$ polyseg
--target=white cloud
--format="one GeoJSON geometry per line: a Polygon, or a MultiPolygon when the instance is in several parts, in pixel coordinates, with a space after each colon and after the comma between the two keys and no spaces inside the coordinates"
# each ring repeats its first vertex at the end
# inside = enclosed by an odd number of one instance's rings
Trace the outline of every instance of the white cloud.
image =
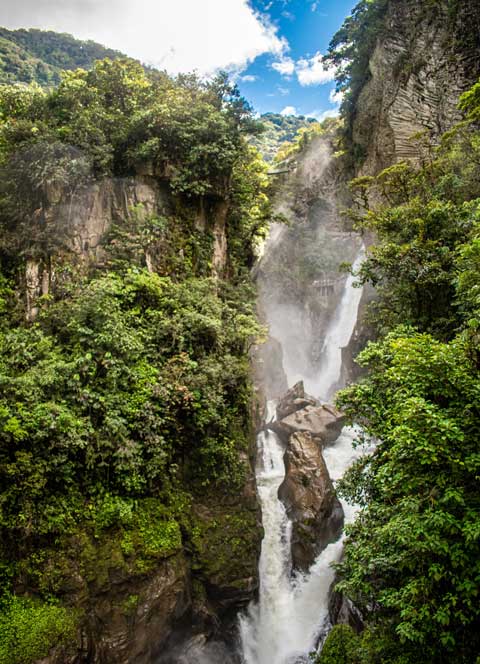
{"type": "Polygon", "coordinates": [[[322,122],[328,118],[334,118],[339,116],[339,109],[329,109],[324,111],[320,110],[315,110],[311,112],[306,114],[306,117],[310,117],[315,118],[318,122],[322,122]]]}
{"type": "Polygon", "coordinates": [[[282,75],[285,76],[290,76],[294,73],[295,69],[295,65],[294,61],[290,58],[283,58],[279,61],[272,63],[271,67],[282,75]]]}
{"type": "Polygon", "coordinates": [[[293,106],[287,106],[281,111],[281,115],[286,116],[295,115],[299,114],[297,112],[297,108],[293,106]]]}
{"type": "Polygon", "coordinates": [[[255,82],[258,78],[257,76],[253,75],[243,75],[245,76],[240,76],[240,81],[248,83],[255,82]]]}
{"type": "Polygon", "coordinates": [[[335,77],[335,68],[324,69],[323,55],[319,52],[311,58],[303,58],[295,62],[292,58],[284,56],[279,60],[272,63],[271,67],[283,76],[290,77],[295,73],[301,86],[320,85],[333,81],[335,77]]]}
{"type": "Polygon", "coordinates": [[[342,103],[344,97],[344,93],[341,91],[337,91],[334,89],[332,89],[329,96],[329,99],[332,104],[336,104],[338,105],[342,103]]]}
{"type": "Polygon", "coordinates": [[[321,53],[317,53],[313,58],[298,60],[296,67],[296,71],[298,79],[301,85],[305,86],[312,85],[320,85],[334,80],[335,74],[335,68],[324,69],[323,57],[321,53]]]}
{"type": "Polygon", "coordinates": [[[203,74],[211,73],[221,68],[233,71],[239,71],[261,54],[270,53],[280,59],[288,47],[288,43],[277,34],[277,29],[265,18],[254,11],[247,0],[140,0],[134,3],[130,0],[17,0],[0,3],[0,24],[10,28],[33,27],[71,33],[80,39],[92,39],[150,64],[166,69],[172,73],[196,69],[203,74]]]}

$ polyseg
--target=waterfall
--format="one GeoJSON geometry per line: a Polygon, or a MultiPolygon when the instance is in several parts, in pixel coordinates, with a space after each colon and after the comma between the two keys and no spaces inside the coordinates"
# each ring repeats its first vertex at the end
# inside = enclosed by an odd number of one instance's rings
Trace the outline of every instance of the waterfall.
{"type": "MultiPolygon", "coordinates": [[[[306,391],[326,401],[330,399],[333,395],[341,375],[342,361],[342,348],[348,345],[350,340],[357,320],[359,304],[362,296],[362,288],[354,288],[355,277],[350,274],[348,278],[338,307],[326,334],[322,350],[322,359],[317,376],[313,377],[305,377],[304,382],[306,391]]],[[[353,273],[358,270],[365,257],[365,248],[362,246],[353,265],[353,273]]]]}
{"type": "MultiPolygon", "coordinates": [[[[260,583],[259,603],[251,606],[248,613],[240,618],[240,632],[244,664],[297,664],[310,661],[309,655],[328,626],[328,605],[330,588],[335,576],[331,564],[340,560],[343,547],[343,538],[325,548],[307,573],[291,573],[291,528],[285,509],[277,494],[285,475],[283,459],[284,447],[278,437],[272,431],[262,431],[258,437],[259,460],[257,470],[257,483],[265,532],[259,565],[260,583]]],[[[340,379],[342,360],[341,349],[348,344],[355,326],[362,290],[353,286],[353,277],[349,277],[333,319],[326,334],[320,371],[318,377],[303,376],[308,393],[326,398],[331,395],[340,379]]],[[[324,456],[332,481],[340,479],[351,463],[364,452],[353,448],[354,430],[346,427],[335,444],[324,450],[324,456]]],[[[342,502],[346,523],[351,522],[355,515],[355,507],[342,502]]],[[[268,402],[267,422],[275,414],[275,402],[268,402]]],[[[356,270],[365,256],[363,246],[354,264],[356,270]]]]}

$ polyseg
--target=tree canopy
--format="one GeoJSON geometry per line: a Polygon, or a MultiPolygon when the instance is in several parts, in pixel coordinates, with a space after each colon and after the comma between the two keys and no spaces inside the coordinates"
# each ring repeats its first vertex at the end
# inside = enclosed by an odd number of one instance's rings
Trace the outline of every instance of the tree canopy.
{"type": "MultiPolygon", "coordinates": [[[[466,119],[445,135],[439,148],[428,145],[422,164],[398,163],[374,178],[360,178],[351,183],[359,206],[352,215],[359,229],[374,231],[376,239],[358,275],[361,282],[376,285],[378,298],[369,316],[377,328],[380,340],[367,346],[357,361],[369,371],[364,379],[339,394],[338,404],[377,444],[375,452],[356,463],[341,482],[340,493],[362,507],[357,520],[348,532],[344,561],[338,566],[341,579],[338,587],[357,603],[366,618],[366,633],[353,640],[332,632],[332,644],[348,639],[348,662],[407,664],[419,662],[475,663],[479,650],[479,563],[480,505],[478,492],[480,420],[480,340],[479,257],[480,203],[478,110],[478,83],[460,99],[466,119]]],[[[328,661],[328,648],[318,661],[328,661]]]]}
{"type": "MultiPolygon", "coordinates": [[[[148,574],[158,562],[185,550],[200,571],[208,564],[202,531],[190,509],[194,499],[222,503],[224,495],[235,495],[244,484],[251,423],[250,347],[262,332],[255,317],[254,292],[247,273],[259,238],[265,233],[271,211],[267,193],[266,165],[247,139],[258,129],[250,108],[224,73],[204,82],[193,74],[172,78],[128,60],[106,59],[87,69],[64,72],[57,88],[46,91],[37,85],[0,85],[0,576],[3,595],[0,599],[0,662],[27,662],[43,657],[53,645],[71,640],[82,617],[72,605],[77,600],[68,589],[76,555],[87,583],[96,583],[98,568],[116,566],[132,576],[148,574]],[[83,261],[76,256],[69,238],[72,230],[53,213],[52,195],[68,204],[74,194],[112,180],[121,184],[125,180],[151,183],[169,197],[165,214],[135,206],[111,224],[101,239],[102,261],[83,261]],[[26,264],[31,260],[49,270],[51,282],[48,294],[36,298],[36,321],[25,319],[26,264]],[[212,277],[214,212],[224,208],[228,243],[226,280],[212,277]],[[195,226],[199,208],[211,216],[201,230],[195,226]],[[147,254],[158,253],[154,268],[147,264],[147,254]],[[26,592],[35,598],[30,602],[19,597],[26,592]],[[111,551],[103,564],[101,550],[111,551]]],[[[217,538],[215,553],[228,541],[240,548],[244,538],[256,540],[255,514],[242,515],[229,505],[221,516],[229,521],[230,540],[217,538]],[[241,532],[247,518],[250,531],[241,532]]],[[[220,526],[205,519],[212,533],[220,526]]]]}

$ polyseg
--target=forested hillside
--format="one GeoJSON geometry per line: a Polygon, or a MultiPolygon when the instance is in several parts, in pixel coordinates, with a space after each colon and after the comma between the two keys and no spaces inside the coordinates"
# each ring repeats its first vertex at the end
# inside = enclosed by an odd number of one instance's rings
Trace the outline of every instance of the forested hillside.
{"type": "Polygon", "coordinates": [[[33,29],[10,30],[0,27],[0,83],[30,83],[35,82],[42,86],[54,86],[60,82],[60,73],[64,70],[72,70],[77,68],[92,69],[95,60],[107,58],[114,59],[126,57],[117,51],[102,46],[92,41],[81,41],[68,34],[61,34],[49,31],[44,31],[33,29]]]}
{"type": "Polygon", "coordinates": [[[267,113],[262,115],[259,119],[263,126],[263,132],[258,136],[252,138],[252,143],[262,154],[266,161],[272,161],[283,144],[295,140],[300,129],[307,129],[317,122],[314,118],[305,118],[304,116],[284,115],[272,113],[267,113]]]}
{"type": "Polygon", "coordinates": [[[254,494],[247,492],[252,473],[249,461],[252,398],[247,350],[261,332],[254,316],[254,297],[248,274],[256,242],[265,231],[270,213],[264,164],[245,139],[257,128],[247,105],[223,75],[203,84],[195,77],[149,76],[138,63],[104,60],[88,72],[83,69],[67,73],[58,88],[46,93],[38,87],[0,86],[0,289],[0,422],[0,569],[2,590],[0,621],[0,663],[31,663],[57,648],[53,661],[102,661],[104,657],[126,662],[155,653],[182,615],[193,612],[212,632],[228,606],[242,606],[254,593],[260,532],[254,494]],[[91,245],[98,228],[99,245],[91,245]]]}
{"type": "MultiPolygon", "coordinates": [[[[479,656],[480,503],[479,498],[480,370],[480,82],[458,99],[458,123],[440,138],[432,131],[412,136],[412,159],[398,161],[376,175],[365,174],[366,153],[352,151],[351,156],[360,174],[350,185],[357,204],[349,213],[357,229],[374,240],[357,278],[376,287],[377,298],[368,314],[378,338],[359,355],[358,362],[367,369],[367,377],[339,394],[338,405],[377,443],[375,452],[353,466],[341,483],[340,494],[362,507],[358,519],[349,530],[338,588],[362,610],[367,628],[358,636],[348,625],[334,627],[318,660],[323,664],[475,663],[479,656]]],[[[381,19],[387,9],[394,12],[396,3],[362,2],[332,42],[331,59],[339,61],[349,51],[350,62],[340,75],[339,84],[348,91],[343,111],[346,122],[346,144],[352,149],[356,118],[361,111],[362,88],[372,79],[367,60],[391,36],[381,19]]],[[[460,13],[469,10],[463,3],[449,3],[452,26],[460,13]]],[[[464,34],[466,54],[473,46],[464,34]]],[[[440,5],[431,12],[447,10],[440,5]]]]}

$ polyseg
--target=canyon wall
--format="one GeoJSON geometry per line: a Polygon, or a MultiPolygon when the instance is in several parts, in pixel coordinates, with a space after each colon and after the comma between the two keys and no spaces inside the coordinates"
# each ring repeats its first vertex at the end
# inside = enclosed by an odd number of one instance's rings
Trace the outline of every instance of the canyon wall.
{"type": "MultiPolygon", "coordinates": [[[[106,267],[105,239],[112,226],[127,227],[134,217],[141,219],[155,218],[172,219],[180,209],[185,213],[184,201],[180,201],[172,196],[167,185],[157,178],[146,175],[140,175],[133,177],[98,180],[67,193],[60,187],[46,187],[44,205],[35,212],[36,221],[49,236],[55,238],[55,246],[48,258],[31,257],[26,260],[24,282],[27,318],[32,321],[39,311],[35,301],[40,297],[48,295],[59,279],[59,269],[68,265],[78,267],[80,274],[92,267],[106,267]]],[[[229,210],[227,201],[201,199],[188,206],[187,216],[191,218],[191,232],[201,235],[203,242],[210,243],[211,265],[211,275],[220,278],[226,277],[228,258],[227,219],[229,210]]],[[[144,261],[149,271],[155,271],[162,265],[162,254],[168,253],[167,238],[154,244],[145,252],[144,261]]],[[[177,253],[180,261],[184,258],[181,249],[177,253]]]]}
{"type": "Polygon", "coordinates": [[[459,96],[480,78],[480,6],[476,0],[438,0],[432,3],[421,0],[389,0],[382,28],[369,62],[369,77],[359,96],[354,113],[352,131],[354,147],[360,162],[359,175],[373,175],[396,162],[408,159],[419,160],[422,155],[422,141],[414,140],[413,136],[424,133],[435,141],[462,118],[457,107],[459,96]]]}
{"type": "MultiPolygon", "coordinates": [[[[96,539],[85,531],[76,535],[63,552],[53,553],[49,572],[57,578],[57,595],[66,605],[77,607],[83,616],[77,642],[70,651],[55,650],[41,664],[91,663],[142,664],[176,661],[167,653],[175,651],[177,643],[190,639],[233,641],[236,634],[236,616],[256,595],[258,584],[258,562],[262,532],[254,478],[254,450],[255,404],[252,404],[251,449],[240,454],[244,469],[244,486],[232,493],[215,488],[193,500],[190,517],[194,528],[182,536],[182,544],[174,551],[159,555],[154,564],[128,559],[116,532],[107,533],[96,539]]],[[[47,258],[25,258],[25,277],[21,283],[28,321],[34,322],[39,312],[39,298],[51,295],[57,296],[67,281],[72,284],[93,269],[108,269],[109,256],[105,248],[105,238],[113,226],[126,229],[135,217],[164,219],[173,226],[182,218],[189,218],[191,233],[199,236],[208,248],[212,277],[226,277],[228,258],[227,226],[228,204],[222,200],[204,200],[191,204],[173,197],[164,183],[147,175],[96,181],[72,193],[53,188],[47,191],[46,204],[36,212],[36,218],[57,242],[47,258]]],[[[145,252],[143,261],[150,272],[161,268],[164,255],[174,251],[179,262],[184,259],[182,250],[166,235],[145,252]]],[[[27,580],[23,591],[30,592],[27,580]]]]}

